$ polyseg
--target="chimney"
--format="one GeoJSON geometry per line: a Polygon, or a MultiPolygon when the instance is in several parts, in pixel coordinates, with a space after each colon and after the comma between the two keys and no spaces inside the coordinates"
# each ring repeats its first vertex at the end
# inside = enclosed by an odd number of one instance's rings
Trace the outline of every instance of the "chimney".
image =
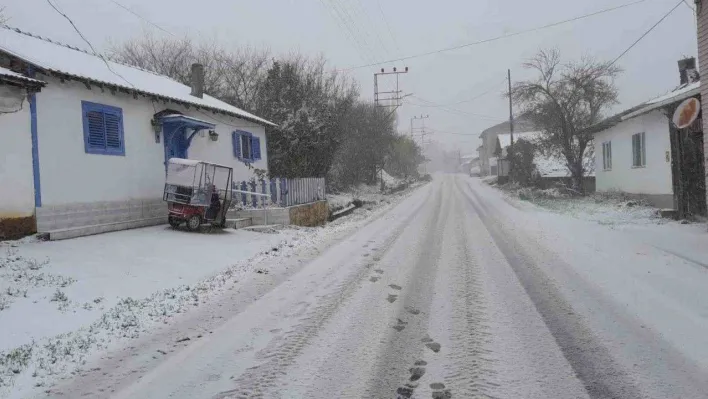
{"type": "Polygon", "coordinates": [[[199,98],[203,98],[204,84],[204,66],[199,63],[193,63],[191,70],[191,95],[199,98]]]}
{"type": "Polygon", "coordinates": [[[678,61],[679,72],[680,76],[680,83],[681,85],[693,83],[699,81],[699,76],[698,71],[696,67],[696,61],[694,57],[690,57],[678,61]]]}

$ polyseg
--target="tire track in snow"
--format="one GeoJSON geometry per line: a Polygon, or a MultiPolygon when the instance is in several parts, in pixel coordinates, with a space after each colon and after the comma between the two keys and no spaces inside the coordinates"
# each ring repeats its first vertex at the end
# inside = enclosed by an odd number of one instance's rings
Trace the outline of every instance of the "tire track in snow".
{"type": "Polygon", "coordinates": [[[587,394],[594,399],[605,399],[616,398],[637,399],[643,397],[625,371],[621,369],[607,349],[589,329],[562,296],[560,292],[538,267],[526,259],[531,259],[511,236],[505,235],[489,208],[471,186],[467,185],[463,191],[467,200],[476,212],[497,246],[515,273],[524,289],[538,311],[576,375],[583,382],[587,394]]]}
{"type": "MultiPolygon", "coordinates": [[[[340,306],[354,294],[361,284],[371,272],[373,267],[393,245],[411,221],[427,203],[432,191],[428,195],[384,241],[370,257],[371,262],[355,271],[343,282],[337,285],[333,293],[325,295],[319,298],[317,306],[305,315],[294,329],[284,334],[276,341],[257,354],[263,363],[250,368],[233,381],[238,388],[220,393],[213,399],[238,398],[268,398],[279,386],[280,379],[287,375],[286,370],[295,363],[296,358],[301,354],[303,349],[310,344],[324,326],[338,310],[340,306]]],[[[438,189],[436,202],[440,202],[441,193],[438,189]]]]}
{"type": "MultiPolygon", "coordinates": [[[[458,224],[455,247],[461,258],[451,268],[454,277],[451,282],[452,312],[452,331],[450,338],[454,347],[445,366],[447,385],[454,395],[464,397],[492,397],[490,393],[495,385],[492,381],[495,374],[494,367],[494,354],[487,347],[491,342],[491,336],[485,295],[480,276],[480,267],[469,249],[469,236],[465,224],[458,224]]],[[[455,180],[456,200],[456,205],[462,193],[455,180]]],[[[457,210],[462,214],[462,207],[457,205],[457,210]]]]}

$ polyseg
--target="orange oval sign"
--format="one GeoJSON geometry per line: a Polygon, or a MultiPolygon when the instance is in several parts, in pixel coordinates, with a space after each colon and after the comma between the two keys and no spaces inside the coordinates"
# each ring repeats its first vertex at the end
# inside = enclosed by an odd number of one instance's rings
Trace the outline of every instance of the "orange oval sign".
{"type": "Polygon", "coordinates": [[[700,101],[695,98],[690,98],[685,100],[679,105],[674,113],[672,120],[675,125],[678,129],[682,129],[687,127],[691,125],[696,119],[699,113],[701,108],[700,101]]]}

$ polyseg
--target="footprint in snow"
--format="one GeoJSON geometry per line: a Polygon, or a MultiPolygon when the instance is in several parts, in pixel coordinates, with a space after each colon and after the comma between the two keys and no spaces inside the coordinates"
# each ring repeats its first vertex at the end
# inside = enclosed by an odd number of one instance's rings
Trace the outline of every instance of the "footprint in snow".
{"type": "Polygon", "coordinates": [[[387,298],[387,301],[390,303],[392,303],[396,301],[397,299],[397,295],[389,294],[387,298]]]}
{"type": "Polygon", "coordinates": [[[406,305],[405,310],[414,315],[418,315],[420,312],[421,311],[416,308],[411,306],[407,306],[406,305]]]}
{"type": "Polygon", "coordinates": [[[395,290],[401,290],[402,288],[402,287],[395,284],[390,284],[389,287],[395,290]]]}
{"type": "Polygon", "coordinates": [[[405,329],[405,328],[408,323],[400,319],[397,319],[397,323],[398,322],[393,328],[399,332],[400,332],[405,329]]]}

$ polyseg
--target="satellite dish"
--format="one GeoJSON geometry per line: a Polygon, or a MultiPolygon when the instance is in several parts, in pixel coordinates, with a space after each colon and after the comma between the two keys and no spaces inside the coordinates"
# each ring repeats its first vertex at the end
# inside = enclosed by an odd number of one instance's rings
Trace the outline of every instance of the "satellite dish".
{"type": "Polygon", "coordinates": [[[700,111],[701,107],[700,101],[697,99],[692,97],[683,101],[677,108],[674,113],[672,119],[673,123],[678,129],[682,129],[686,128],[692,124],[696,119],[700,111]]]}

